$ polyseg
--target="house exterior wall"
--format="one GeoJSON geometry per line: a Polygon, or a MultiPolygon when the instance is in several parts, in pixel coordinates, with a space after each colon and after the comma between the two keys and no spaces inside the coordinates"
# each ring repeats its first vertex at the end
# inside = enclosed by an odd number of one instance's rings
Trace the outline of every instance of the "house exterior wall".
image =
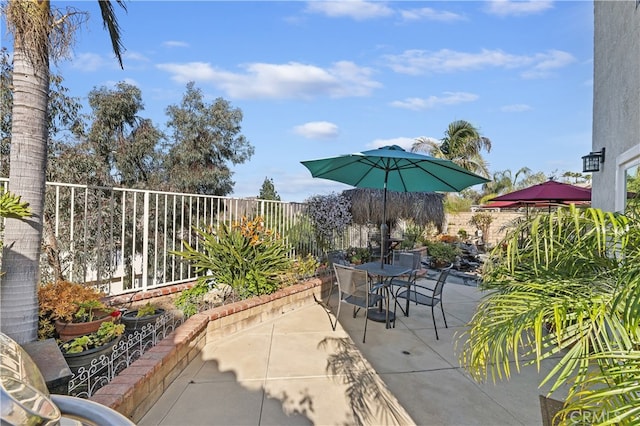
{"type": "Polygon", "coordinates": [[[602,147],[606,148],[605,162],[600,164],[600,172],[594,172],[592,176],[592,206],[609,211],[622,210],[625,192],[623,182],[625,168],[640,162],[640,2],[636,0],[626,1],[594,1],[594,95],[592,151],[599,151],[602,147]]]}

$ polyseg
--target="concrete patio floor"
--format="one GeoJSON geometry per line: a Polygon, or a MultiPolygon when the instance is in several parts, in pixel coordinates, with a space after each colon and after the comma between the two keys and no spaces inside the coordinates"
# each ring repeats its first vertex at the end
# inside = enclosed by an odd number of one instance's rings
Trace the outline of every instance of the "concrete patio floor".
{"type": "MultiPolygon", "coordinates": [[[[413,307],[410,317],[398,316],[396,328],[386,329],[384,323],[369,321],[366,343],[362,343],[364,320],[361,312],[354,320],[350,306],[343,307],[336,330],[330,325],[336,318],[320,304],[310,305],[205,346],[200,357],[187,367],[140,422],[139,426],[158,425],[388,425],[542,425],[538,395],[547,390],[536,387],[549,366],[543,363],[543,372],[539,374],[534,367],[527,367],[507,382],[478,384],[460,367],[454,351],[455,335],[463,330],[481,296],[477,288],[464,285],[455,277],[450,277],[444,289],[444,305],[449,328],[445,328],[440,311],[435,311],[440,339],[436,340],[429,307],[413,307]]],[[[337,300],[335,293],[329,306],[335,311],[337,300]]]]}

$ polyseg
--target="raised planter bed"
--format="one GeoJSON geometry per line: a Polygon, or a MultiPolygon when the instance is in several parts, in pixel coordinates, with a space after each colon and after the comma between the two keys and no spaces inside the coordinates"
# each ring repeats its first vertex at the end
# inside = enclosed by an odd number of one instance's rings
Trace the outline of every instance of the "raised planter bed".
{"type": "Polygon", "coordinates": [[[145,353],[129,367],[124,370],[108,384],[99,389],[90,399],[113,409],[128,417],[134,422],[138,422],[157,401],[172,382],[200,353],[203,347],[208,343],[232,334],[239,330],[267,321],[288,312],[317,302],[328,295],[331,283],[330,275],[325,275],[321,278],[315,278],[283,289],[273,294],[253,298],[222,306],[196,314],[188,319],[165,339],[145,353]]]}

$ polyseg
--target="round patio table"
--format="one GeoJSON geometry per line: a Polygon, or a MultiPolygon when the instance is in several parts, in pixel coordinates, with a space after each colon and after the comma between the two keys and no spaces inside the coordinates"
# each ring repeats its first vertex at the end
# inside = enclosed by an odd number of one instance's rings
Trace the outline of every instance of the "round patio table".
{"type": "Polygon", "coordinates": [[[386,293],[385,297],[386,301],[386,310],[382,306],[382,301],[377,309],[369,309],[367,313],[369,319],[379,322],[386,322],[386,327],[389,328],[391,322],[395,322],[395,314],[389,310],[389,296],[390,298],[389,284],[393,278],[410,273],[412,269],[404,265],[382,264],[379,262],[369,262],[367,263],[355,266],[355,268],[367,271],[368,274],[378,278],[377,282],[381,283],[382,285],[379,290],[385,289],[386,293]]]}

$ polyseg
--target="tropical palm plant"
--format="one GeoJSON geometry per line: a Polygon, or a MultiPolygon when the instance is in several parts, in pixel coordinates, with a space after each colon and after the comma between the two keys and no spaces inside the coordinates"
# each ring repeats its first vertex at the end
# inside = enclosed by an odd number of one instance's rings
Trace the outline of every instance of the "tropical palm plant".
{"type": "Polygon", "coordinates": [[[517,171],[514,176],[512,171],[508,169],[502,171],[494,172],[491,181],[483,184],[482,189],[484,194],[483,199],[495,198],[496,196],[508,193],[520,188],[518,184],[519,180],[518,180],[522,175],[525,179],[531,175],[531,169],[524,167],[517,171]]]}
{"type": "Polygon", "coordinates": [[[470,123],[464,120],[457,120],[449,124],[444,138],[439,141],[432,138],[422,137],[417,138],[410,150],[414,152],[423,151],[435,157],[447,159],[452,161],[464,168],[472,172],[485,176],[489,176],[488,166],[481,154],[482,149],[486,149],[489,153],[491,149],[491,142],[488,138],[481,136],[477,128],[470,123]]]}
{"type": "MultiPolygon", "coordinates": [[[[37,289],[39,273],[39,261],[42,237],[48,130],[47,109],[49,93],[49,62],[66,56],[76,28],[87,15],[72,8],[65,10],[51,8],[50,1],[34,0],[8,0],[2,9],[9,30],[13,36],[13,96],[9,185],[9,191],[21,197],[31,207],[32,215],[24,221],[8,218],[4,240],[2,270],[2,289],[0,322],[3,332],[20,344],[35,340],[37,336],[38,317],[37,289]]],[[[111,1],[99,1],[103,21],[110,35],[114,52],[122,68],[120,32],[111,1]]],[[[122,7],[126,9],[123,0],[115,0],[122,7]]]]}
{"type": "Polygon", "coordinates": [[[28,203],[22,202],[20,197],[10,193],[3,191],[0,187],[0,217],[9,218],[7,217],[17,218],[17,219],[26,217],[30,215],[30,211],[28,203]]]}
{"type": "Polygon", "coordinates": [[[566,384],[569,388],[564,409],[557,415],[562,424],[574,424],[570,412],[589,413],[590,420],[600,424],[637,424],[640,411],[640,217],[635,211],[625,215],[590,208],[581,210],[572,206],[553,213],[534,216],[513,229],[493,252],[490,261],[486,263],[481,286],[488,293],[478,306],[467,330],[458,337],[460,362],[477,380],[510,378],[512,365],[518,370],[524,365],[539,365],[544,360],[550,359],[556,365],[540,384],[550,384],[549,396],[566,384]]]}

